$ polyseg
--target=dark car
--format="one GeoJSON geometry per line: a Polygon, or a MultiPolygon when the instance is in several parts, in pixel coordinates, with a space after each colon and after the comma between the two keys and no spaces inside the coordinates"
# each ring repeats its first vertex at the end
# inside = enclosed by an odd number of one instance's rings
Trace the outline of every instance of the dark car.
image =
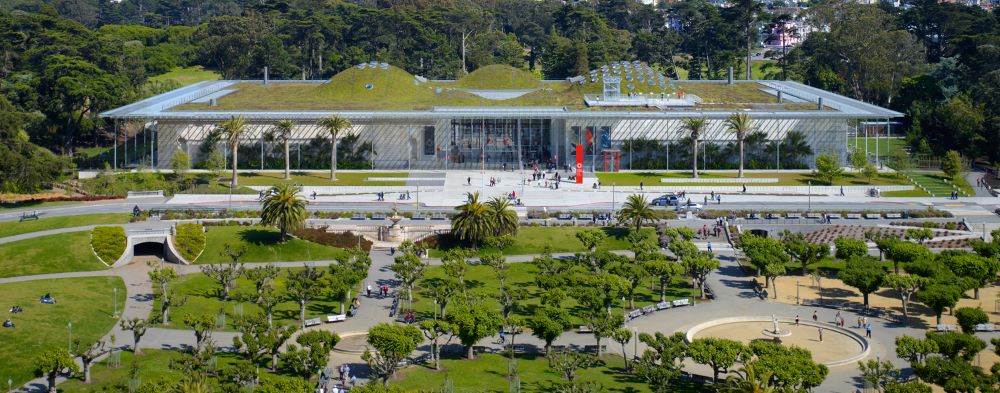
{"type": "Polygon", "coordinates": [[[657,206],[676,206],[678,203],[678,197],[673,194],[666,194],[652,200],[650,205],[657,206]]]}

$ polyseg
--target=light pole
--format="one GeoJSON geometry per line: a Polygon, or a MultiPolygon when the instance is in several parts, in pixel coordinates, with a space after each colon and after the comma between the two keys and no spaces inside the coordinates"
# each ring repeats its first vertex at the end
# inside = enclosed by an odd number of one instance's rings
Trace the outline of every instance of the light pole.
{"type": "Polygon", "coordinates": [[[612,206],[611,213],[614,214],[615,210],[615,206],[616,202],[615,197],[616,184],[617,183],[613,182],[612,187],[612,206]]]}
{"type": "Polygon", "coordinates": [[[808,209],[806,210],[811,211],[811,180],[809,180],[808,183],[808,209]]]}
{"type": "Polygon", "coordinates": [[[8,392],[11,392],[12,390],[12,379],[9,377],[7,381],[8,383],[8,392]]]}
{"type": "Polygon", "coordinates": [[[435,299],[433,300],[434,306],[433,310],[434,314],[434,320],[436,320],[437,316],[438,307],[437,306],[437,299],[435,299]]]}
{"type": "Polygon", "coordinates": [[[117,287],[113,287],[114,297],[113,303],[114,305],[112,317],[116,319],[118,315],[117,310],[117,287]]]}
{"type": "Polygon", "coordinates": [[[799,283],[800,281],[797,277],[796,282],[796,303],[797,305],[800,304],[800,294],[799,283]]]}
{"type": "Polygon", "coordinates": [[[633,358],[636,359],[638,358],[637,345],[639,340],[638,333],[638,328],[634,326],[632,327],[633,335],[633,341],[634,345],[633,358]]]}
{"type": "Polygon", "coordinates": [[[68,322],[68,333],[69,338],[68,343],[68,352],[72,353],[72,322],[68,322]]]}

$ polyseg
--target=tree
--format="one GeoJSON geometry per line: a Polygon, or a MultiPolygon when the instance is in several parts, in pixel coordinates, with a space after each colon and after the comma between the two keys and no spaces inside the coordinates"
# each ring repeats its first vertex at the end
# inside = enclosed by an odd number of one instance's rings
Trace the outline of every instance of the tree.
{"type": "Polygon", "coordinates": [[[497,332],[503,321],[499,312],[485,304],[480,300],[464,300],[455,306],[456,310],[449,314],[446,319],[452,326],[456,335],[465,348],[467,358],[471,360],[474,356],[474,345],[480,340],[497,332]]]}
{"type": "Polygon", "coordinates": [[[955,316],[962,331],[967,334],[971,334],[975,333],[975,326],[979,324],[989,323],[989,316],[979,307],[974,308],[970,307],[960,307],[955,312],[955,316]]]}
{"type": "Polygon", "coordinates": [[[653,336],[647,333],[640,333],[639,338],[648,347],[635,363],[637,375],[645,380],[652,390],[659,393],[671,392],[671,382],[680,376],[683,361],[686,355],[688,343],[683,333],[678,332],[670,336],[666,336],[657,331],[653,336]]]}
{"type": "Polygon", "coordinates": [[[133,318],[129,319],[122,319],[119,324],[122,330],[127,331],[131,331],[134,339],[132,348],[133,352],[136,356],[141,355],[141,350],[139,344],[142,337],[145,333],[151,322],[145,319],[137,318],[133,318]]]}
{"type": "Polygon", "coordinates": [[[698,286],[700,290],[700,298],[705,299],[705,285],[708,275],[720,266],[720,262],[715,258],[711,252],[705,251],[700,251],[692,255],[685,256],[680,262],[686,273],[698,286]]]}
{"type": "Polygon", "coordinates": [[[841,177],[843,173],[843,169],[839,163],[836,156],[829,154],[817,154],[815,160],[815,171],[814,173],[817,178],[827,184],[832,185],[837,178],[841,177]]]}
{"type": "Polygon", "coordinates": [[[301,188],[287,184],[280,184],[271,188],[261,199],[261,225],[274,226],[278,228],[280,233],[280,242],[287,242],[287,232],[303,227],[307,214],[305,199],[299,195],[301,188]]]}
{"type": "Polygon", "coordinates": [[[952,180],[958,179],[963,169],[963,165],[961,156],[956,150],[949,150],[942,161],[942,171],[952,180]]]}
{"type": "Polygon", "coordinates": [[[742,248],[751,265],[755,267],[759,274],[763,274],[768,283],[772,284],[773,295],[776,300],[777,297],[776,285],[773,285],[777,277],[785,274],[785,266],[789,261],[789,257],[784,251],[784,246],[780,241],[776,239],[748,235],[741,238],[742,248]]]}
{"type": "Polygon", "coordinates": [[[274,129],[281,141],[283,146],[284,170],[284,180],[291,180],[290,165],[289,142],[291,138],[291,133],[295,123],[291,120],[285,119],[277,122],[274,129]]]}
{"type": "Polygon", "coordinates": [[[40,354],[35,358],[34,363],[35,374],[46,378],[48,386],[48,392],[52,393],[56,393],[56,379],[60,374],[76,372],[80,370],[72,355],[67,350],[57,349],[51,349],[40,354]]]}
{"type": "Polygon", "coordinates": [[[178,149],[171,158],[171,168],[174,174],[176,174],[178,178],[183,178],[191,166],[190,156],[186,152],[182,150],[178,149]]]}
{"type": "Polygon", "coordinates": [[[436,307],[440,310],[435,310],[435,314],[440,313],[441,318],[445,317],[448,303],[453,296],[462,290],[461,284],[455,279],[451,277],[428,277],[421,280],[421,285],[424,289],[424,293],[426,297],[434,300],[436,307]]]}
{"type": "Polygon", "coordinates": [[[206,340],[210,339],[213,329],[215,328],[216,322],[214,315],[210,314],[184,314],[183,319],[183,324],[189,327],[193,330],[196,340],[196,344],[192,351],[198,352],[202,348],[202,344],[206,342],[206,340]]]}
{"type": "MultiPolygon", "coordinates": [[[[744,176],[744,163],[745,159],[744,152],[744,147],[746,136],[753,132],[754,128],[753,121],[749,115],[745,113],[735,113],[726,120],[727,131],[736,135],[739,152],[739,164],[738,177],[743,178],[744,176]]],[[[749,35],[748,37],[748,43],[749,45],[749,35]]],[[[748,45],[748,51],[750,50],[748,45]]],[[[753,3],[754,1],[749,1],[753,3]]]]}
{"type": "Polygon", "coordinates": [[[227,243],[224,250],[220,253],[224,256],[229,256],[234,260],[227,264],[214,264],[201,266],[201,270],[205,276],[219,284],[221,288],[220,293],[222,301],[228,301],[230,296],[230,290],[234,287],[236,280],[240,278],[244,272],[243,264],[238,262],[238,260],[246,250],[245,246],[242,250],[237,251],[233,251],[227,243]]]}
{"type": "Polygon", "coordinates": [[[616,328],[610,333],[610,338],[621,345],[622,350],[622,354],[625,364],[625,368],[626,372],[631,373],[632,369],[629,364],[629,359],[626,350],[626,346],[633,338],[633,332],[625,326],[616,328]]]}
{"type": "Polygon", "coordinates": [[[545,342],[544,350],[547,357],[550,354],[552,342],[560,336],[569,325],[570,317],[566,310],[552,306],[543,306],[536,311],[526,322],[528,328],[532,331],[532,335],[545,342]]]}
{"type": "Polygon", "coordinates": [[[466,290],[465,275],[468,269],[468,265],[466,260],[471,254],[470,250],[459,248],[447,250],[442,258],[442,267],[446,275],[454,279],[458,282],[460,288],[464,293],[466,290]]]}
{"type": "Polygon", "coordinates": [[[440,370],[440,351],[441,347],[448,344],[454,336],[451,325],[447,322],[443,320],[425,320],[418,325],[425,338],[431,341],[431,353],[435,370],[440,370]],[[440,339],[446,336],[449,338],[444,343],[440,343],[440,339]]]}
{"type": "Polygon", "coordinates": [[[252,314],[234,316],[234,325],[240,335],[234,338],[234,348],[241,350],[247,355],[247,359],[257,365],[266,356],[270,356],[271,360],[270,370],[277,371],[279,353],[285,342],[295,333],[295,327],[290,325],[283,325],[275,326],[261,314],[256,313],[252,314]]]}
{"type": "Polygon", "coordinates": [[[228,144],[231,156],[232,168],[231,188],[235,189],[238,185],[237,174],[237,162],[239,143],[241,137],[247,126],[244,116],[235,116],[218,124],[219,131],[225,136],[228,144]]]}
{"type": "Polygon", "coordinates": [[[549,367],[561,374],[564,379],[573,387],[576,387],[575,382],[576,374],[579,369],[585,369],[597,364],[597,358],[591,355],[569,350],[563,350],[548,356],[549,367]]]}
{"type": "Polygon", "coordinates": [[[286,288],[286,292],[290,300],[296,301],[299,306],[299,320],[303,328],[305,327],[305,311],[307,302],[315,296],[320,284],[320,280],[323,276],[324,272],[315,267],[305,265],[302,270],[292,270],[287,273],[286,288]]]}
{"type": "Polygon", "coordinates": [[[169,267],[159,267],[152,264],[148,264],[152,269],[147,273],[154,288],[154,294],[160,299],[160,311],[159,322],[165,325],[169,325],[169,311],[171,306],[181,306],[186,302],[187,296],[179,297],[170,290],[170,282],[177,278],[176,271],[169,267]]]}
{"type": "Polygon", "coordinates": [[[793,391],[808,390],[821,384],[829,371],[826,366],[813,361],[811,353],[807,350],[799,347],[783,345],[765,341],[756,341],[749,344],[749,349],[753,356],[749,360],[762,373],[770,374],[776,387],[793,391]]]}
{"type": "Polygon", "coordinates": [[[908,319],[908,307],[911,296],[928,284],[930,280],[926,278],[915,275],[908,275],[890,274],[885,277],[883,285],[893,289],[897,292],[902,302],[904,319],[908,319]]]}
{"type": "Polygon", "coordinates": [[[737,371],[737,375],[733,375],[726,378],[726,383],[719,391],[729,393],[761,392],[760,393],[777,391],[774,381],[773,375],[770,371],[757,366],[755,362],[747,362],[737,371]]]}
{"type": "Polygon", "coordinates": [[[637,261],[632,261],[632,262],[620,264],[613,272],[620,277],[628,284],[625,291],[629,299],[629,309],[635,309],[634,298],[636,291],[644,279],[649,276],[649,275],[643,265],[637,261]]]}
{"type": "Polygon", "coordinates": [[[83,344],[79,339],[75,339],[74,342],[72,355],[80,358],[80,362],[82,365],[82,371],[84,375],[84,383],[91,383],[90,372],[90,367],[93,362],[111,350],[107,348],[105,341],[97,341],[90,344],[83,344]]]}
{"type": "Polygon", "coordinates": [[[713,381],[718,381],[720,372],[726,373],[735,363],[743,357],[746,347],[741,343],[735,340],[719,338],[700,338],[692,341],[687,348],[687,354],[697,363],[709,366],[713,371],[713,381]]]}
{"type": "MultiPolygon", "coordinates": [[[[945,332],[941,333],[933,332],[927,332],[925,336],[927,340],[932,341],[937,348],[936,352],[950,359],[959,360],[968,362],[975,358],[977,354],[986,348],[986,342],[978,338],[974,335],[955,332],[945,332]]],[[[935,357],[926,357],[925,362],[930,359],[935,357]]]]}
{"type": "Polygon", "coordinates": [[[842,236],[835,239],[834,243],[836,250],[836,258],[846,261],[854,257],[862,257],[868,255],[868,246],[864,241],[852,238],[842,236]]]}
{"type": "Polygon", "coordinates": [[[858,364],[862,379],[876,389],[877,392],[884,392],[886,387],[891,384],[898,382],[899,374],[899,370],[895,368],[891,362],[887,361],[880,361],[877,359],[870,359],[865,362],[858,361],[858,364]]]}
{"type": "Polygon", "coordinates": [[[682,128],[688,132],[691,140],[692,147],[692,175],[694,178],[698,178],[698,147],[699,139],[707,124],[706,118],[702,117],[696,118],[685,118],[681,120],[682,128]]]}
{"type": "Polygon", "coordinates": [[[666,289],[674,277],[683,271],[682,266],[677,263],[667,259],[663,256],[658,254],[658,257],[643,262],[643,266],[644,270],[657,279],[659,283],[660,295],[660,302],[665,301],[665,297],[666,289]]]}
{"type": "Polygon", "coordinates": [[[869,162],[864,165],[861,170],[861,174],[867,179],[867,184],[872,184],[872,179],[878,175],[878,170],[875,165],[869,162]]]}
{"type": "Polygon", "coordinates": [[[899,268],[900,264],[908,264],[915,261],[924,259],[931,260],[934,258],[934,254],[928,249],[922,245],[913,243],[895,240],[896,241],[889,241],[884,256],[894,262],[894,272],[898,274],[900,270],[899,268]]]}
{"type": "Polygon", "coordinates": [[[933,389],[929,385],[916,381],[910,381],[905,383],[895,382],[891,383],[885,387],[884,393],[932,393],[933,389]]]}
{"type": "Polygon", "coordinates": [[[519,219],[516,212],[512,208],[511,202],[507,198],[494,197],[486,202],[487,214],[487,220],[492,224],[493,236],[501,236],[516,235],[519,224],[519,219]]]}
{"type": "Polygon", "coordinates": [[[288,344],[286,352],[280,356],[284,364],[295,373],[307,378],[311,377],[328,364],[329,354],[340,340],[340,337],[336,334],[328,331],[320,330],[312,330],[301,333],[295,340],[298,345],[294,344],[288,344]]]}
{"type": "Polygon", "coordinates": [[[904,237],[909,240],[914,240],[921,245],[926,241],[933,238],[933,234],[930,229],[926,228],[913,229],[907,229],[904,234],[904,237]]]}
{"type": "Polygon", "coordinates": [[[412,253],[406,252],[399,256],[395,257],[395,263],[389,267],[395,274],[395,277],[400,280],[407,290],[407,300],[412,301],[412,292],[413,284],[421,278],[427,265],[422,262],[419,257],[412,253]]]}
{"type": "Polygon", "coordinates": [[[852,168],[859,172],[861,172],[864,167],[869,164],[869,161],[864,150],[860,147],[853,147],[849,152],[848,158],[849,164],[852,168]]]}
{"type": "Polygon", "coordinates": [[[829,245],[825,243],[815,244],[807,241],[801,233],[791,233],[786,231],[783,241],[786,253],[791,257],[798,260],[802,265],[801,275],[805,276],[808,271],[808,265],[812,263],[817,262],[829,255],[829,245]]]}
{"type": "Polygon", "coordinates": [[[964,277],[969,279],[975,283],[974,292],[974,298],[979,300],[979,292],[980,288],[984,287],[996,279],[997,273],[1000,268],[1000,263],[996,259],[988,258],[968,252],[962,252],[958,253],[943,253],[939,255],[939,259],[953,272],[960,277],[964,277]]]}
{"type": "Polygon", "coordinates": [[[575,236],[584,246],[591,253],[595,252],[598,246],[607,238],[607,234],[603,231],[598,229],[586,229],[576,233],[575,236]]]}
{"type": "Polygon", "coordinates": [[[651,208],[647,199],[641,194],[633,194],[628,196],[626,201],[617,213],[619,222],[627,222],[630,226],[634,227],[636,234],[640,232],[644,223],[656,220],[656,212],[651,208]]]}
{"type": "Polygon", "coordinates": [[[838,274],[838,278],[846,284],[859,290],[863,295],[864,303],[864,307],[868,308],[869,302],[869,294],[881,287],[886,274],[877,262],[867,257],[856,257],[846,261],[846,267],[838,274]]]}
{"type": "Polygon", "coordinates": [[[371,347],[375,349],[375,353],[367,348],[362,357],[368,364],[374,375],[381,379],[383,387],[388,387],[388,381],[399,367],[399,363],[412,353],[421,342],[423,338],[421,331],[412,326],[396,324],[380,323],[369,329],[367,341],[371,347]]]}
{"type": "Polygon", "coordinates": [[[340,133],[352,127],[351,122],[346,119],[336,115],[334,115],[319,120],[318,125],[326,129],[330,135],[331,139],[331,165],[330,180],[336,181],[337,157],[337,140],[340,133]]]}
{"type": "Polygon", "coordinates": [[[276,266],[269,264],[268,265],[251,268],[244,270],[243,277],[250,281],[254,284],[256,297],[253,301],[258,304],[266,289],[273,281],[280,271],[276,266]]]}
{"type": "Polygon", "coordinates": [[[905,359],[915,366],[921,364],[926,356],[933,353],[937,353],[939,349],[936,342],[928,339],[920,339],[908,336],[900,336],[895,339],[896,353],[898,357],[905,359]]]}
{"type": "Polygon", "coordinates": [[[936,324],[941,324],[941,315],[944,309],[954,307],[961,295],[962,291],[958,286],[948,284],[936,283],[928,286],[918,293],[918,299],[934,311],[936,318],[936,324]]]}
{"type": "Polygon", "coordinates": [[[479,192],[467,193],[467,201],[454,209],[458,212],[452,220],[452,232],[461,240],[471,242],[474,247],[477,247],[481,242],[494,233],[493,224],[489,219],[490,215],[488,207],[479,201],[479,192]]]}

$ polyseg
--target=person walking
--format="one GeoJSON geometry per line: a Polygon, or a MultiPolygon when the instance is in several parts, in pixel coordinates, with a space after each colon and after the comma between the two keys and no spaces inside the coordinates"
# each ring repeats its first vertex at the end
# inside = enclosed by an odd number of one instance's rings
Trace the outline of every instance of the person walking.
{"type": "Polygon", "coordinates": [[[714,251],[712,249],[712,243],[710,242],[707,243],[707,248],[708,252],[712,253],[710,252],[714,251]]]}
{"type": "Polygon", "coordinates": [[[795,317],[795,325],[798,326],[799,326],[800,322],[800,317],[801,316],[797,315],[795,317]]]}
{"type": "Polygon", "coordinates": [[[367,297],[371,298],[371,296],[372,288],[370,284],[366,286],[366,289],[367,297]]]}
{"type": "Polygon", "coordinates": [[[812,318],[814,322],[818,322],[818,315],[816,311],[814,311],[812,315],[812,318]]]}
{"type": "Polygon", "coordinates": [[[823,340],[823,328],[821,327],[818,328],[819,341],[822,342],[823,340]]]}
{"type": "Polygon", "coordinates": [[[639,186],[640,187],[640,191],[642,191],[644,186],[644,184],[641,180],[639,186]]]}
{"type": "Polygon", "coordinates": [[[872,332],[872,328],[871,324],[866,324],[865,326],[866,336],[867,338],[871,338],[872,337],[871,332],[872,332]]]}

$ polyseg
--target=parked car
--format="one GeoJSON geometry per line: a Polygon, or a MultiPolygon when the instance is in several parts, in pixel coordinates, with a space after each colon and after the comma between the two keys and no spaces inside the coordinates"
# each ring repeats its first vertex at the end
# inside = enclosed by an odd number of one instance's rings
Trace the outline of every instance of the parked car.
{"type": "Polygon", "coordinates": [[[652,206],[674,206],[678,205],[678,197],[674,194],[665,194],[652,200],[651,203],[652,206]]]}
{"type": "Polygon", "coordinates": [[[685,210],[695,212],[699,212],[703,209],[703,205],[692,201],[682,204],[678,205],[677,208],[678,211],[685,210]]]}

